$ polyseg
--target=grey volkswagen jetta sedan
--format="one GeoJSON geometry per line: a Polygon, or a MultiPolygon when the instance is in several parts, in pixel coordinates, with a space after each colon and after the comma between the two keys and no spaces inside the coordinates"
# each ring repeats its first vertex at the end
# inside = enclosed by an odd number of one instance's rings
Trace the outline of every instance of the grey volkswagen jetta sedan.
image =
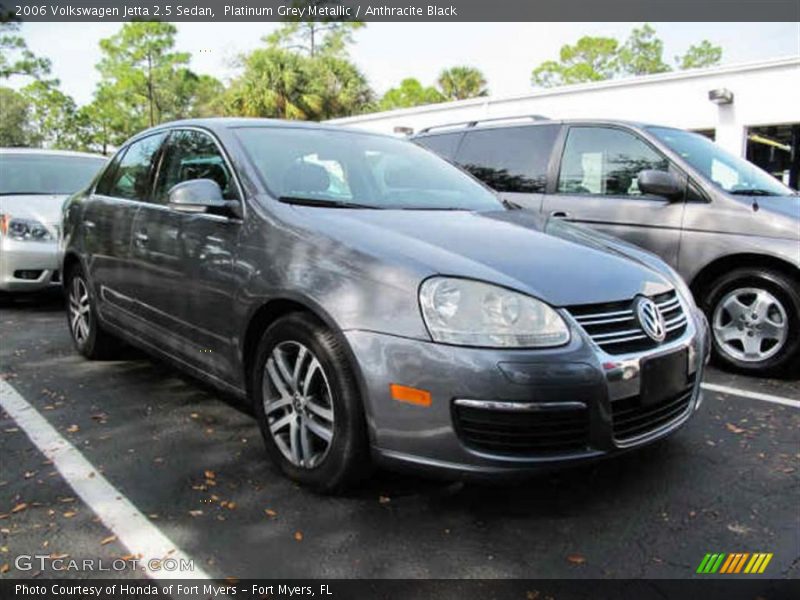
{"type": "Polygon", "coordinates": [[[683,425],[698,408],[703,364],[708,351],[707,325],[680,277],[655,255],[556,219],[549,222],[503,204],[487,187],[439,157],[405,140],[321,125],[246,119],[212,119],[171,123],[144,132],[126,143],[91,185],[65,203],[63,219],[63,269],[68,300],[68,321],[77,351],[92,359],[108,356],[122,339],[168,360],[197,377],[252,402],[271,459],[292,479],[321,491],[338,490],[362,477],[372,463],[454,475],[507,476],[609,455],[659,440],[683,425]]]}

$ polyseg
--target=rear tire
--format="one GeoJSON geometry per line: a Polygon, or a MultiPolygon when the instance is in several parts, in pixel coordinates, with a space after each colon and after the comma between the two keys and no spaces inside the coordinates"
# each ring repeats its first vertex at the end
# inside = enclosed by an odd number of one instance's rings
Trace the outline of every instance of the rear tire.
{"type": "Polygon", "coordinates": [[[266,329],[259,343],[251,379],[254,408],[269,456],[287,477],[317,492],[330,493],[342,491],[367,476],[370,470],[370,456],[363,405],[350,361],[339,338],[310,314],[297,312],[283,317],[266,329]]]}
{"type": "Polygon", "coordinates": [[[81,267],[75,266],[67,274],[65,281],[67,323],[74,345],[77,351],[90,360],[104,360],[113,358],[119,353],[122,343],[119,339],[106,331],[98,321],[95,297],[81,267]]]}
{"type": "Polygon", "coordinates": [[[734,270],[720,277],[709,286],[703,298],[703,308],[708,318],[711,332],[713,358],[721,366],[756,375],[768,375],[781,374],[800,359],[800,286],[797,281],[778,271],[765,268],[743,268],[734,270]]]}

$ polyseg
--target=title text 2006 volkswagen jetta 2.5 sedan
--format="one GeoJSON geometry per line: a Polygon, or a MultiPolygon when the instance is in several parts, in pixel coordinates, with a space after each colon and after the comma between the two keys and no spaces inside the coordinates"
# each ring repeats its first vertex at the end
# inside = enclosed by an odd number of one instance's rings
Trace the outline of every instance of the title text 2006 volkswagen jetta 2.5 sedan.
{"type": "Polygon", "coordinates": [[[77,350],[91,359],[109,355],[120,338],[159,355],[200,378],[252,401],[271,459],[291,478],[320,491],[335,491],[363,476],[370,464],[406,466],[454,475],[506,476],[608,455],[661,439],[683,425],[698,408],[700,379],[708,346],[706,324],[679,276],[653,255],[561,221],[547,223],[506,205],[468,175],[428,151],[399,139],[331,127],[275,121],[222,119],[175,122],[146,131],[126,143],[88,189],[72,197],[64,207],[63,268],[68,299],[68,321],[77,350]]]}

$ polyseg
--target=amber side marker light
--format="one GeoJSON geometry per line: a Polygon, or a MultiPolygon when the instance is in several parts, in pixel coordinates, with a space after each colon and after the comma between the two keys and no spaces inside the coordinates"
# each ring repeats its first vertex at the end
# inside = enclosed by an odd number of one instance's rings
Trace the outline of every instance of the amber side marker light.
{"type": "Polygon", "coordinates": [[[395,384],[391,384],[390,389],[392,397],[395,400],[419,406],[429,407],[431,404],[431,394],[427,391],[411,387],[395,384]]]}

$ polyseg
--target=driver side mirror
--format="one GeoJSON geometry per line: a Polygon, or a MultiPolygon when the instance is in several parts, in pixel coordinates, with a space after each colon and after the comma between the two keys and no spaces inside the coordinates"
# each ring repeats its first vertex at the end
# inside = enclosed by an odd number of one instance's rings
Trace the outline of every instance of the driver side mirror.
{"type": "Polygon", "coordinates": [[[679,200],[683,194],[683,187],[677,177],[673,174],[668,172],[656,170],[643,170],[638,174],[637,183],[640,191],[644,194],[649,194],[663,197],[671,201],[679,200]]]}
{"type": "Polygon", "coordinates": [[[240,202],[233,200],[225,200],[220,187],[217,182],[210,179],[194,179],[176,184],[168,192],[168,206],[177,211],[187,213],[209,213],[242,218],[240,202]]]}

